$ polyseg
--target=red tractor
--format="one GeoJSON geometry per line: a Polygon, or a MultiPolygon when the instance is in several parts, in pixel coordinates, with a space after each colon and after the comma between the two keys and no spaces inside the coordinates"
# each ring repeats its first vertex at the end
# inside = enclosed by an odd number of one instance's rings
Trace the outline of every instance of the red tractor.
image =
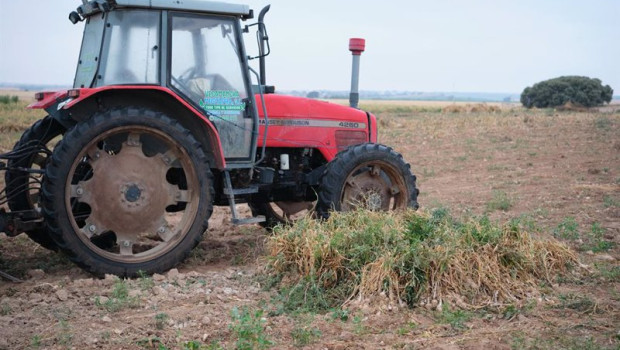
{"type": "Polygon", "coordinates": [[[418,206],[415,179],[402,156],[389,147],[377,143],[377,124],[375,116],[357,108],[357,74],[364,41],[352,38],[349,48],[353,53],[353,75],[350,107],[310,99],[274,94],[274,88],[265,84],[265,56],[271,51],[263,19],[270,6],[262,10],[255,24],[241,25],[254,16],[247,6],[197,0],[173,1],[137,0],[87,0],[68,16],[73,23],[86,22],[73,89],[38,93],[31,109],[45,109],[49,115],[29,127],[11,152],[2,155],[7,188],[5,196],[10,210],[0,210],[0,230],[11,236],[24,232],[46,248],[64,251],[73,262],[96,274],[108,273],[124,276],[165,271],[184,259],[202,238],[214,205],[230,205],[234,224],[259,223],[266,227],[288,222],[310,211],[319,218],[328,218],[330,210],[345,211],[360,206],[373,210],[392,210],[418,206]],[[248,57],[242,36],[255,29],[258,41],[258,57],[248,57]],[[235,204],[246,202],[254,217],[239,219],[235,204]],[[250,67],[247,60],[259,58],[260,74],[250,67]]]}

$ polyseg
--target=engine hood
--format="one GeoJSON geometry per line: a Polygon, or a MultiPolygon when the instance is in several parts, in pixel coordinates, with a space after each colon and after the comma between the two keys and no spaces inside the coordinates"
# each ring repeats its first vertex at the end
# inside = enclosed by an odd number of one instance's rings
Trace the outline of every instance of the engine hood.
{"type": "MultiPolygon", "coordinates": [[[[313,99],[283,95],[273,94],[266,94],[264,96],[267,113],[269,118],[275,118],[298,119],[302,118],[347,121],[365,123],[367,122],[367,116],[366,112],[346,106],[328,102],[313,99]]],[[[264,117],[261,102],[260,95],[256,95],[255,99],[257,103],[259,115],[260,119],[264,117]]]]}

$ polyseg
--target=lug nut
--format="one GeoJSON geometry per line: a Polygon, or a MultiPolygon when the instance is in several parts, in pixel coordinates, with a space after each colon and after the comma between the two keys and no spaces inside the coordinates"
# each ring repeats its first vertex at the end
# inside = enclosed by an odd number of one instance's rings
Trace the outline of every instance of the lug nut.
{"type": "Polygon", "coordinates": [[[89,225],[88,229],[89,231],[94,233],[95,231],[96,233],[96,226],[91,224],[92,225],[89,225]]]}
{"type": "Polygon", "coordinates": [[[80,187],[79,186],[76,190],[76,192],[78,195],[82,195],[84,192],[84,190],[80,187]]]}

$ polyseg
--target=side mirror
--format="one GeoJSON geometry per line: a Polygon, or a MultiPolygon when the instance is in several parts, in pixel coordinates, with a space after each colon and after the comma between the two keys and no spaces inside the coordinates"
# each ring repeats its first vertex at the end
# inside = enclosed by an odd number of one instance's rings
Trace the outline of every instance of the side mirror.
{"type": "Polygon", "coordinates": [[[69,20],[73,23],[71,24],[75,24],[83,20],[83,19],[76,11],[72,11],[69,15],[69,20]]]}

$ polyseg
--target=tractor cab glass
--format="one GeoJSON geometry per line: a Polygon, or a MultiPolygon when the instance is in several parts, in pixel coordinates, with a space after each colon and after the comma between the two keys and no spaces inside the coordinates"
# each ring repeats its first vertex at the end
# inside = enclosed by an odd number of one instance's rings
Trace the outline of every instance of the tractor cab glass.
{"type": "Polygon", "coordinates": [[[102,61],[100,72],[101,79],[97,82],[97,86],[127,84],[158,84],[159,66],[159,41],[160,11],[133,10],[131,11],[113,11],[109,13],[105,34],[102,61]]]}
{"type": "Polygon", "coordinates": [[[106,13],[97,14],[88,18],[85,29],[83,42],[74,87],[97,87],[111,85],[122,85],[159,84],[160,36],[161,15],[160,11],[135,10],[117,10],[106,13]],[[101,49],[101,57],[98,56],[101,49]]]}
{"type": "Polygon", "coordinates": [[[253,121],[249,112],[248,100],[249,96],[243,72],[243,63],[235,33],[237,27],[233,18],[218,16],[196,16],[184,14],[171,14],[171,26],[170,84],[195,105],[199,107],[217,127],[226,158],[248,158],[250,154],[253,134],[253,121]]]}

